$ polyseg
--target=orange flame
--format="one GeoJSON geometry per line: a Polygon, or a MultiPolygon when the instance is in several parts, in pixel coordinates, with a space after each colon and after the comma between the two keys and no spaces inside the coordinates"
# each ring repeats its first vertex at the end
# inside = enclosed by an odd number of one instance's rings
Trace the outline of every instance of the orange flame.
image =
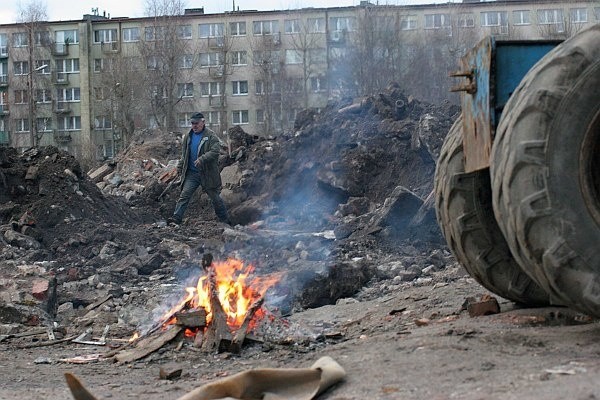
{"type": "MultiPolygon", "coordinates": [[[[267,290],[279,281],[281,275],[279,274],[263,277],[254,277],[249,279],[250,274],[254,271],[254,267],[250,265],[244,266],[242,261],[235,259],[229,259],[225,261],[214,261],[211,268],[214,268],[216,289],[219,301],[227,317],[227,322],[230,328],[235,329],[239,328],[243,322],[249,309],[255,301],[263,297],[267,290]]],[[[185,289],[187,293],[185,297],[169,311],[164,314],[161,320],[165,321],[163,325],[173,324],[173,315],[185,307],[194,308],[205,308],[207,315],[207,323],[211,322],[212,316],[207,275],[199,278],[195,287],[189,287],[185,289]]],[[[257,317],[262,314],[256,313],[257,317]]]]}

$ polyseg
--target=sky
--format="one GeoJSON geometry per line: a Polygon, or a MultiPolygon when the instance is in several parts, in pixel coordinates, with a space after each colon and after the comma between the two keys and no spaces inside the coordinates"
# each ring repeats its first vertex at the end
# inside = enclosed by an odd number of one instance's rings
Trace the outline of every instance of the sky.
{"type": "MultiPolygon", "coordinates": [[[[60,0],[34,0],[46,6],[49,21],[61,21],[82,19],[83,14],[92,14],[92,9],[97,8],[100,15],[106,14],[112,17],[143,17],[145,0],[74,0],[70,1],[60,0]]],[[[211,0],[204,3],[200,1],[186,0],[186,8],[195,8],[204,7],[204,13],[219,13],[232,10],[235,3],[235,9],[246,10],[279,10],[294,9],[306,7],[324,7],[351,6],[360,4],[360,0],[230,0],[211,0]]],[[[2,6],[0,6],[0,24],[7,24],[17,22],[20,9],[31,2],[27,0],[2,0],[2,6]]],[[[447,3],[449,0],[370,0],[375,4],[411,5],[417,4],[447,3]]]]}

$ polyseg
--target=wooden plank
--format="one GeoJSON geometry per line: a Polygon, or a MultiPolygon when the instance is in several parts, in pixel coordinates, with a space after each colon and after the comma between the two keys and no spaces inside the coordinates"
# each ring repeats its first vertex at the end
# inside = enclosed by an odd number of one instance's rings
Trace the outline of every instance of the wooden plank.
{"type": "Polygon", "coordinates": [[[183,327],[175,325],[173,325],[168,330],[143,339],[138,342],[135,348],[122,351],[115,356],[116,360],[121,363],[128,363],[143,358],[159,349],[164,345],[172,340],[182,331],[183,327]]]}

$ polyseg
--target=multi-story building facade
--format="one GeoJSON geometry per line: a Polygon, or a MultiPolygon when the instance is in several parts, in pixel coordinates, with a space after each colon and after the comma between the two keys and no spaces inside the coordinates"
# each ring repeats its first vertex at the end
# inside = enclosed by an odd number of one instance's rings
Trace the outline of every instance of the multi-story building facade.
{"type": "Polygon", "coordinates": [[[365,2],[353,7],[315,8],[281,11],[237,11],[220,14],[204,14],[201,9],[188,10],[181,16],[137,18],[108,18],[97,15],[84,15],[82,20],[0,25],[0,144],[24,149],[33,145],[56,145],[81,158],[97,159],[114,155],[135,129],[160,127],[171,130],[186,130],[192,113],[202,110],[210,127],[221,134],[237,124],[250,134],[266,136],[292,129],[296,113],[303,109],[321,109],[333,97],[371,94],[393,81],[400,82],[408,93],[431,101],[450,98],[448,71],[456,66],[458,58],[486,33],[508,39],[564,38],[600,20],[600,1],[515,0],[478,2],[466,0],[462,3],[412,6],[378,6],[365,2]]]}

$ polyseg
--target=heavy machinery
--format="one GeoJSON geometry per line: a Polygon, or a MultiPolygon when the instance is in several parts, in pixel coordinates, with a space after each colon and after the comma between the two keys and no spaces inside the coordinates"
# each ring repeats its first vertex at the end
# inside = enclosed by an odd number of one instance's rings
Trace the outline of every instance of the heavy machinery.
{"type": "Polygon", "coordinates": [[[463,82],[454,89],[461,91],[462,113],[447,135],[437,165],[434,185],[437,219],[451,251],[472,277],[489,290],[507,299],[528,305],[560,304],[600,318],[600,25],[595,25],[562,42],[497,41],[491,37],[483,40],[461,60],[461,69],[455,73],[463,82]]]}

